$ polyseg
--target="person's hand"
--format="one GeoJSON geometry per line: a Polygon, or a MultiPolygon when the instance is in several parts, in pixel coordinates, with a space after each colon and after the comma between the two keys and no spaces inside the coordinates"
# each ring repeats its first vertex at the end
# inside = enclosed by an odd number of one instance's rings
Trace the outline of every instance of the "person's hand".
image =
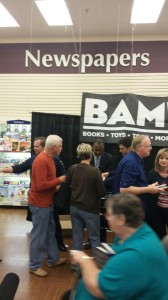
{"type": "Polygon", "coordinates": [[[84,251],[74,250],[70,250],[71,260],[72,263],[76,264],[80,264],[80,262],[86,259],[93,259],[93,258],[87,255],[84,251]]]}
{"type": "Polygon", "coordinates": [[[109,176],[109,172],[103,172],[105,173],[101,173],[103,179],[109,176]]]}
{"type": "Polygon", "coordinates": [[[148,187],[149,193],[154,194],[161,192],[164,192],[164,188],[159,188],[158,186],[158,182],[156,182],[154,183],[149,185],[148,187]]]}
{"type": "Polygon", "coordinates": [[[63,175],[59,177],[59,179],[61,183],[64,182],[65,182],[65,180],[66,176],[64,175],[63,175]]]}
{"type": "Polygon", "coordinates": [[[59,190],[61,185],[57,185],[56,187],[56,191],[58,191],[59,190]]]}

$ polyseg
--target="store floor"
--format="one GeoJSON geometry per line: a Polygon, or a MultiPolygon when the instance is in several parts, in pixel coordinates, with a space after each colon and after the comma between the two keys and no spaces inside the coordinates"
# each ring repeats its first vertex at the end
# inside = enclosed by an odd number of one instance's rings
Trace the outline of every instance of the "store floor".
{"type": "MultiPolygon", "coordinates": [[[[66,257],[68,261],[65,265],[54,267],[56,268],[48,268],[44,262],[44,269],[48,272],[48,276],[44,278],[41,278],[29,273],[28,265],[29,257],[29,235],[32,226],[30,221],[29,223],[25,218],[26,214],[26,209],[10,209],[0,208],[0,257],[2,257],[2,262],[0,262],[0,282],[7,273],[12,272],[16,273],[20,277],[20,282],[16,293],[15,300],[59,300],[64,291],[73,287],[75,283],[75,278],[73,273],[70,268],[69,259],[69,252],[64,253],[60,252],[60,257],[66,257]]],[[[65,244],[68,244],[71,248],[71,236],[64,237],[65,244]]]]}
{"type": "MultiPolygon", "coordinates": [[[[60,300],[63,293],[67,290],[72,288],[75,284],[76,279],[70,267],[69,255],[69,251],[65,252],[60,252],[60,257],[67,257],[67,263],[63,265],[52,268],[48,268],[44,261],[44,269],[48,272],[48,276],[43,278],[35,276],[34,274],[29,273],[28,263],[29,259],[29,236],[32,226],[31,222],[26,221],[26,209],[12,209],[0,208],[0,257],[2,258],[2,262],[0,262],[0,283],[5,275],[10,272],[16,273],[20,277],[20,282],[16,293],[15,300],[60,300]]],[[[66,245],[68,245],[71,250],[71,235],[65,235],[65,233],[68,231],[64,230],[64,241],[66,245]]],[[[108,233],[106,241],[111,242],[113,237],[112,233],[108,233]]],[[[90,249],[85,251],[90,255],[90,249]]],[[[85,240],[87,240],[87,233],[85,233],[85,240]]]]}

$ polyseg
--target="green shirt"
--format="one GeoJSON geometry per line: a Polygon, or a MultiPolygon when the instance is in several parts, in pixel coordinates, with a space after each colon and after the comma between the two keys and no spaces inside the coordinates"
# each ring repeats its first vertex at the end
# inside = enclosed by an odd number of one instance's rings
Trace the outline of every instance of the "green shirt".
{"type": "MultiPolygon", "coordinates": [[[[112,249],[117,253],[109,259],[99,274],[98,279],[98,284],[100,289],[104,295],[106,300],[168,300],[168,287],[167,283],[168,265],[168,257],[160,241],[148,225],[144,224],[122,244],[118,243],[119,239],[117,237],[112,245],[112,249]]],[[[75,300],[88,300],[99,299],[92,296],[87,290],[82,279],[78,286],[75,300]]]]}

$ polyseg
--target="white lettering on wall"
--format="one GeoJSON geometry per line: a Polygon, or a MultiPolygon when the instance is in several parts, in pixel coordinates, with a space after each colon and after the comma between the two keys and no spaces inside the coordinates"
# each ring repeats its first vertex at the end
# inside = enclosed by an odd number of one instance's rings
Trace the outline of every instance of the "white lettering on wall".
{"type": "Polygon", "coordinates": [[[133,54],[123,53],[119,55],[115,53],[105,54],[107,55],[99,54],[94,55],[90,54],[69,54],[67,55],[63,54],[59,55],[46,53],[47,54],[41,55],[41,50],[37,50],[36,54],[33,55],[29,50],[25,50],[25,67],[29,68],[28,67],[33,64],[37,67],[44,67],[48,68],[55,67],[57,68],[62,67],[79,67],[81,73],[86,73],[87,69],[93,66],[97,68],[102,68],[107,73],[112,72],[112,68],[118,66],[127,67],[132,65],[133,67],[142,66],[144,67],[150,65],[149,53],[131,53],[133,54]]]}
{"type": "Polygon", "coordinates": [[[37,67],[40,67],[40,50],[37,50],[37,56],[36,58],[32,55],[30,51],[26,50],[25,63],[25,67],[29,67],[29,59],[30,61],[30,65],[32,61],[37,67]]]}

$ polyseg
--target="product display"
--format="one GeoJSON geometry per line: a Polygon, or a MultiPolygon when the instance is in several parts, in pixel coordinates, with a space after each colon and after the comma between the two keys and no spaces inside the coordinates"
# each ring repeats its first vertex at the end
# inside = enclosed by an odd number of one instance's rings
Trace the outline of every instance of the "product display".
{"type": "Polygon", "coordinates": [[[27,205],[27,200],[30,183],[30,171],[21,174],[5,173],[4,168],[11,167],[20,164],[29,158],[31,154],[30,152],[31,146],[31,129],[30,122],[27,121],[17,120],[7,122],[7,125],[0,125],[0,169],[4,171],[0,173],[0,206],[23,206],[27,205]]]}

